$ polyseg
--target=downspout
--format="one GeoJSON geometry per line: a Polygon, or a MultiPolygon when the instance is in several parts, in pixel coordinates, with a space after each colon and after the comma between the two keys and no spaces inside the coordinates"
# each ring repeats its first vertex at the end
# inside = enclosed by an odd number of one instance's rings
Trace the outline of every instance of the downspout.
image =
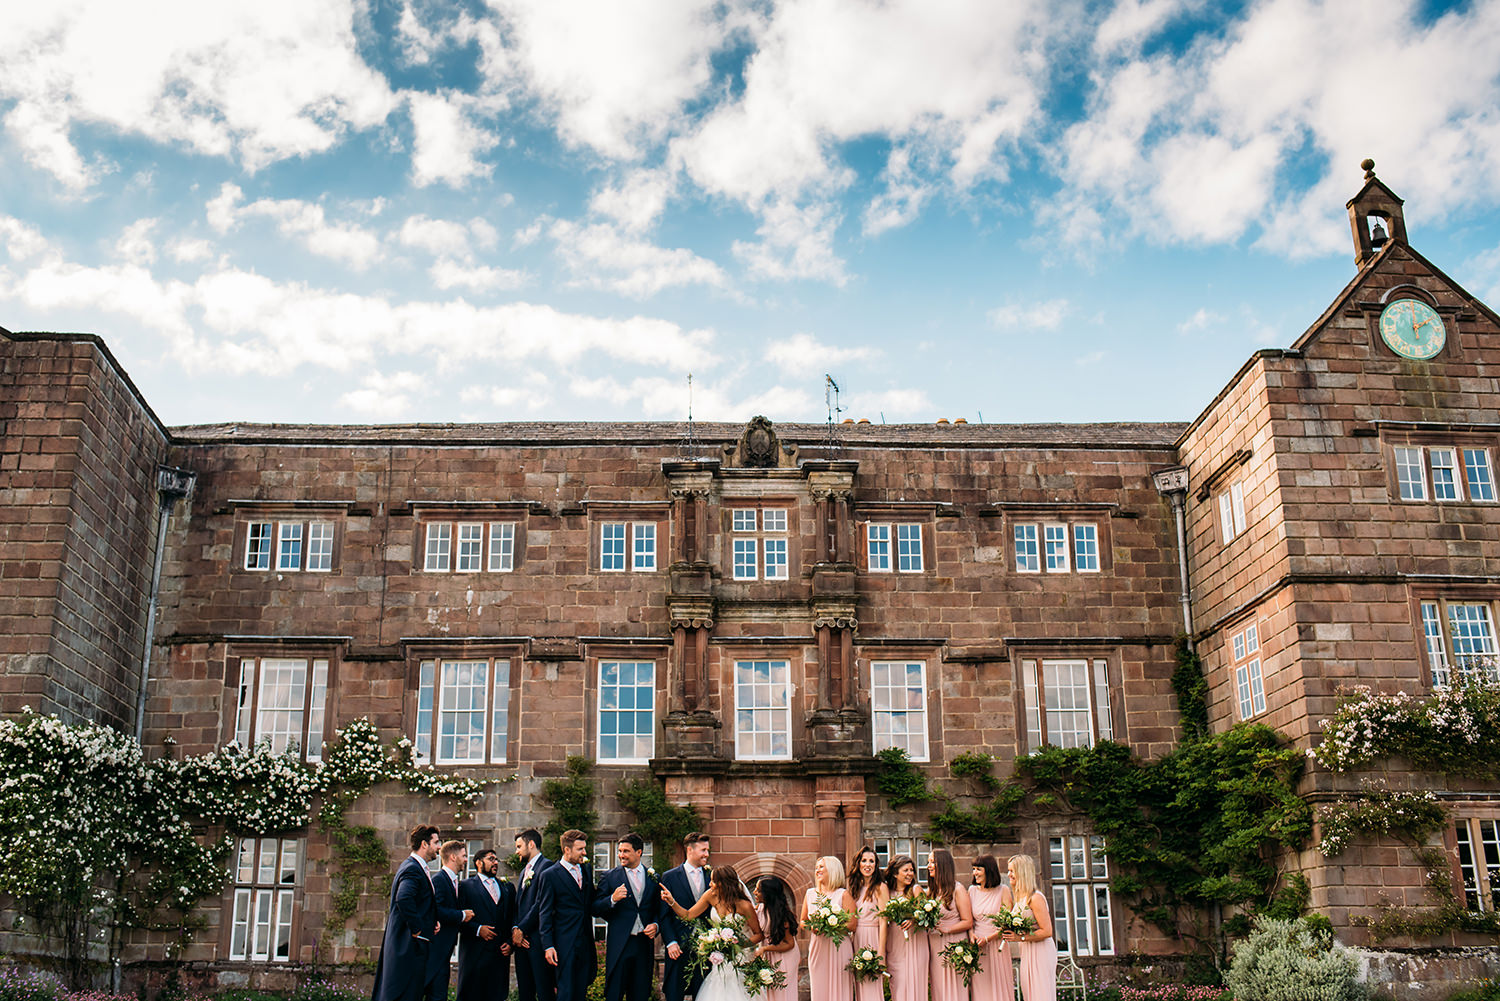
{"type": "Polygon", "coordinates": [[[190,493],[195,481],[195,474],[191,471],[165,466],[157,466],[157,489],[159,501],[159,517],[151,584],[139,677],[135,727],[135,741],[141,743],[143,736],[150,666],[154,645],[155,620],[159,603],[160,578],[164,559],[165,540],[170,517],[177,501],[190,493]]]}
{"type": "Polygon", "coordinates": [[[1179,466],[1153,472],[1153,480],[1159,493],[1169,498],[1174,512],[1179,570],[1180,596],[1184,627],[1189,651],[1194,649],[1190,585],[1186,545],[1185,520],[1185,498],[1188,487],[1188,472],[1186,467],[1179,466]]]}

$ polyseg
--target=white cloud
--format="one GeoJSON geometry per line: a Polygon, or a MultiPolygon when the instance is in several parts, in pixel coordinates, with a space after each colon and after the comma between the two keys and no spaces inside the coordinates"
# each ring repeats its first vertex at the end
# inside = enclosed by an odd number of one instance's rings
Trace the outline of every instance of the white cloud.
{"type": "Polygon", "coordinates": [[[771,342],[766,349],[766,359],[786,372],[801,374],[817,373],[821,374],[844,363],[853,362],[867,362],[879,356],[879,350],[871,347],[843,347],[821,343],[808,333],[798,333],[789,338],[771,342]]]}
{"type": "Polygon", "coordinates": [[[924,421],[930,419],[936,408],[924,390],[910,388],[896,388],[883,391],[854,393],[848,397],[844,409],[846,415],[856,420],[863,418],[876,422],[899,423],[924,421]]]}
{"type": "Polygon", "coordinates": [[[1219,326],[1227,319],[1223,315],[1200,306],[1191,316],[1179,323],[1177,329],[1180,334],[1189,334],[1219,326]]]}
{"type": "Polygon", "coordinates": [[[479,404],[496,409],[503,415],[510,413],[537,413],[552,401],[551,382],[545,375],[532,371],[511,371],[506,374],[510,382],[504,385],[489,384],[464,387],[459,394],[459,399],[468,404],[479,404]]]}
{"type": "MultiPolygon", "coordinates": [[[[761,413],[775,420],[816,420],[822,401],[803,390],[777,385],[747,396],[737,396],[724,384],[695,378],[690,392],[685,379],[677,380],[656,376],[646,376],[626,381],[610,377],[584,377],[573,379],[570,389],[578,398],[604,400],[618,407],[634,407],[651,420],[685,420],[689,410],[690,397],[693,416],[696,420],[741,422],[761,413]]],[[[731,380],[728,385],[737,388],[737,384],[731,380]]]]}
{"type": "Polygon", "coordinates": [[[281,235],[298,241],[311,253],[343,262],[358,270],[366,269],[382,256],[380,241],[375,234],[354,224],[329,222],[321,205],[297,199],[262,199],[241,206],[243,193],[236,185],[225,183],[217,195],[206,204],[206,216],[211,226],[220,233],[231,231],[247,218],[259,217],[272,220],[281,235]]]}
{"type": "Polygon", "coordinates": [[[641,232],[651,227],[663,212],[667,199],[672,193],[676,179],[667,172],[659,170],[642,170],[630,173],[619,186],[607,186],[595,192],[590,201],[590,212],[608,217],[627,232],[641,232]]]}
{"type": "Polygon", "coordinates": [[[157,252],[153,234],[159,223],[158,219],[149,218],[138,220],[127,227],[117,241],[115,247],[116,256],[128,262],[148,266],[155,261],[157,252]]]}
{"type": "Polygon", "coordinates": [[[31,225],[13,217],[0,216],[0,242],[4,245],[7,254],[13,261],[20,262],[39,255],[49,250],[50,246],[45,237],[31,225]]]}
{"type": "Polygon", "coordinates": [[[437,94],[410,92],[407,97],[414,135],[414,149],[412,157],[412,181],[418,188],[440,183],[459,189],[472,179],[489,177],[493,166],[480,162],[478,157],[498,144],[498,137],[480,127],[473,119],[484,110],[498,110],[498,105],[456,92],[437,94]]]}
{"type": "Polygon", "coordinates": [[[169,255],[179,263],[197,263],[205,261],[214,255],[214,245],[206,240],[182,237],[171,241],[166,248],[169,255]]]}
{"type": "Polygon", "coordinates": [[[390,421],[407,414],[411,408],[412,397],[430,390],[430,382],[414,372],[398,371],[388,375],[373,371],[364,377],[360,388],[341,394],[339,400],[342,405],[375,422],[390,421]]]}
{"type": "Polygon", "coordinates": [[[699,284],[717,288],[727,288],[728,278],[718,265],[685,249],[660,247],[646,240],[624,234],[607,224],[586,224],[560,220],[552,223],[547,234],[556,244],[557,252],[581,283],[611,290],[637,298],[646,298],[668,287],[699,284]]]}
{"type": "Polygon", "coordinates": [[[530,276],[523,270],[507,269],[459,262],[448,258],[440,258],[429,269],[429,275],[436,287],[445,290],[461,287],[477,292],[486,292],[517,289],[527,284],[530,276]]]}
{"type": "Polygon", "coordinates": [[[87,187],[98,175],[99,167],[86,164],[69,137],[76,125],[92,125],[162,143],[178,144],[208,156],[233,156],[250,171],[276,161],[326,151],[351,129],[364,129],[384,121],[395,101],[384,80],[359,57],[353,26],[355,6],[350,0],[310,3],[299,0],[266,0],[252,4],[207,4],[191,0],[159,0],[145,17],[140,7],[103,0],[53,0],[47,3],[8,4],[0,45],[0,100],[15,102],[4,123],[30,163],[75,190],[87,187]]]}
{"type": "Polygon", "coordinates": [[[600,0],[562,3],[555,0],[489,0],[505,24],[509,58],[491,68],[492,84],[501,87],[524,86],[556,120],[558,133],[568,144],[585,146],[611,159],[635,159],[643,146],[662,138],[685,104],[711,83],[710,55],[726,41],[724,26],[716,20],[715,0],[640,0],[630,3],[600,0]]]}
{"type": "Polygon", "coordinates": [[[885,171],[887,189],[867,206],[863,219],[863,231],[866,236],[873,236],[908,224],[916,219],[923,205],[934,191],[933,186],[921,180],[911,166],[911,150],[907,147],[896,147],[890,152],[885,171]]]}
{"type": "Polygon", "coordinates": [[[835,209],[827,204],[798,205],[787,202],[776,201],[762,208],[761,224],[757,228],[758,242],[734,241],[732,251],[755,277],[772,280],[815,279],[843,286],[849,277],[842,259],[834,250],[834,238],[840,219],[835,209]]]}
{"type": "Polygon", "coordinates": [[[404,246],[424,250],[434,255],[466,257],[470,254],[470,230],[465,224],[444,220],[433,219],[422,215],[415,215],[405,220],[398,234],[398,240],[404,246]]]}
{"type": "Polygon", "coordinates": [[[1006,332],[1026,333],[1041,330],[1056,330],[1074,310],[1068,299],[1053,299],[1028,303],[1008,303],[990,310],[986,315],[991,325],[1006,332]]]}

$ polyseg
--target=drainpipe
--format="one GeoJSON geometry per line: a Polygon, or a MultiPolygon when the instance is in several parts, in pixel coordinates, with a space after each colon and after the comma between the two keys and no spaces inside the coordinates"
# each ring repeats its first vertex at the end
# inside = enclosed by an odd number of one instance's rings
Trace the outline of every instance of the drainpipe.
{"type": "Polygon", "coordinates": [[[1194,647],[1190,587],[1186,546],[1185,521],[1185,498],[1188,487],[1188,471],[1186,467],[1178,466],[1153,472],[1153,481],[1160,494],[1169,498],[1172,504],[1175,520],[1180,582],[1180,599],[1184,625],[1189,651],[1194,647]]]}
{"type": "Polygon", "coordinates": [[[157,487],[159,502],[159,519],[148,609],[139,679],[135,727],[135,738],[138,744],[142,741],[148,690],[149,672],[154,643],[154,634],[166,535],[170,517],[177,501],[190,493],[195,481],[195,474],[188,470],[165,466],[157,466],[157,487]]]}

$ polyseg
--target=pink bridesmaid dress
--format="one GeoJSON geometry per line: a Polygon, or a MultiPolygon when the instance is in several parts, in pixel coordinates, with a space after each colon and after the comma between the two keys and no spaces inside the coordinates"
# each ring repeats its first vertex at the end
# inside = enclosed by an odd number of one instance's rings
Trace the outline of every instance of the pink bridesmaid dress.
{"type": "MultiPolygon", "coordinates": [[[[786,982],[782,988],[768,989],[758,996],[767,1001],[798,1001],[801,958],[800,949],[794,936],[792,947],[785,952],[766,952],[765,957],[785,974],[786,982]]],[[[769,937],[769,928],[764,906],[756,904],[756,912],[763,932],[769,937]]]]}
{"type": "MultiPolygon", "coordinates": [[[[1019,980],[1024,1001],[1056,1001],[1056,973],[1058,953],[1054,937],[1050,937],[1042,942],[1019,942],[1019,980]]],[[[1016,910],[1031,906],[1031,900],[1017,906],[1016,910]]],[[[1041,894],[1032,894],[1034,899],[1041,894]]]]}
{"type": "MultiPolygon", "coordinates": [[[[858,924],[853,937],[855,949],[873,949],[881,954],[881,944],[879,938],[880,922],[878,901],[868,894],[857,904],[858,924]]],[[[883,1001],[884,993],[881,977],[873,980],[855,981],[855,1001],[883,1001]]]]}
{"type": "Polygon", "coordinates": [[[1010,943],[998,938],[998,930],[987,918],[1004,910],[1001,899],[1004,887],[988,888],[971,887],[969,891],[974,920],[972,935],[976,940],[992,936],[997,936],[984,947],[981,971],[976,974],[970,986],[973,1001],[1014,1001],[1014,979],[1010,943]]]}
{"type": "MultiPolygon", "coordinates": [[[[823,936],[812,935],[807,958],[811,1001],[854,1001],[853,978],[846,968],[853,954],[852,940],[846,937],[836,948],[823,936]]],[[[846,911],[850,908],[845,889],[839,888],[829,895],[830,902],[846,911]]],[[[818,895],[815,888],[810,888],[806,896],[809,912],[816,903],[818,895]]]]}
{"type": "Polygon", "coordinates": [[[908,937],[900,926],[891,926],[887,932],[887,965],[890,975],[891,1001],[928,1001],[929,981],[929,960],[928,933],[919,929],[912,930],[908,937]]]}
{"type": "MultiPolygon", "coordinates": [[[[929,934],[931,991],[932,1001],[968,1001],[969,990],[958,973],[943,961],[941,953],[948,944],[965,940],[969,935],[969,931],[960,931],[947,934],[934,931],[929,934]]],[[[943,907],[938,927],[948,925],[958,920],[959,916],[955,905],[950,904],[943,907]]],[[[961,886],[955,888],[955,896],[967,891],[961,886]]]]}

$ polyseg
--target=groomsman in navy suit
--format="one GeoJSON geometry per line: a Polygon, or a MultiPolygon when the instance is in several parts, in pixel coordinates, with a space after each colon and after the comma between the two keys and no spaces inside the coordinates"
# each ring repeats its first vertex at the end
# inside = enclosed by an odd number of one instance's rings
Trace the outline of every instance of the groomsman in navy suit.
{"type": "Polygon", "coordinates": [[[447,1001],[451,972],[451,959],[461,931],[474,917],[473,911],[461,908],[458,899],[459,876],[467,864],[467,848],[464,842],[454,840],[441,844],[442,865],[432,879],[439,930],[433,938],[429,953],[427,979],[424,994],[426,1001],[447,1001]]]}
{"type": "Polygon", "coordinates": [[[617,855],[621,864],[603,875],[594,902],[594,912],[607,920],[605,1001],[649,1001],[655,962],[655,939],[659,929],[660,913],[664,908],[658,883],[651,872],[642,863],[643,839],[632,832],[621,838],[617,846],[617,855]]]}
{"type": "Polygon", "coordinates": [[[541,885],[538,907],[541,946],[547,963],[556,970],[556,1001],[585,1001],[587,989],[597,973],[597,961],[592,932],[592,922],[595,891],[591,867],[587,861],[587,839],[583,832],[569,829],[561,835],[562,860],[538,876],[541,885]]]}
{"type": "Polygon", "coordinates": [[[430,825],[419,825],[410,832],[409,841],[412,853],[398,869],[393,881],[387,925],[375,975],[372,1001],[419,1001],[426,983],[431,942],[438,929],[433,885],[427,865],[439,854],[439,829],[430,825]]]}
{"type": "MultiPolygon", "coordinates": [[[[677,919],[671,909],[663,908],[662,937],[667,945],[663,977],[663,993],[666,1001],[682,1001],[685,994],[696,995],[704,979],[701,972],[689,977],[687,966],[692,957],[693,938],[690,925],[677,919]]],[[[684,837],[685,863],[664,873],[660,881],[684,908],[690,908],[708,887],[710,878],[709,866],[710,840],[708,835],[695,832],[684,837]]]]}
{"type": "Polygon", "coordinates": [[[541,835],[533,828],[520,833],[515,839],[516,849],[523,862],[523,868],[517,880],[517,914],[515,927],[512,933],[519,1001],[554,1001],[556,993],[555,971],[544,959],[540,945],[539,926],[540,876],[555,863],[541,853],[541,835]]]}
{"type": "Polygon", "coordinates": [[[459,947],[457,1001],[507,1001],[510,991],[510,955],[512,951],[512,931],[515,920],[515,889],[510,883],[497,878],[499,858],[493,849],[483,849],[475,856],[474,863],[477,874],[463,881],[459,888],[459,906],[473,911],[474,921],[463,926],[459,947]]]}

